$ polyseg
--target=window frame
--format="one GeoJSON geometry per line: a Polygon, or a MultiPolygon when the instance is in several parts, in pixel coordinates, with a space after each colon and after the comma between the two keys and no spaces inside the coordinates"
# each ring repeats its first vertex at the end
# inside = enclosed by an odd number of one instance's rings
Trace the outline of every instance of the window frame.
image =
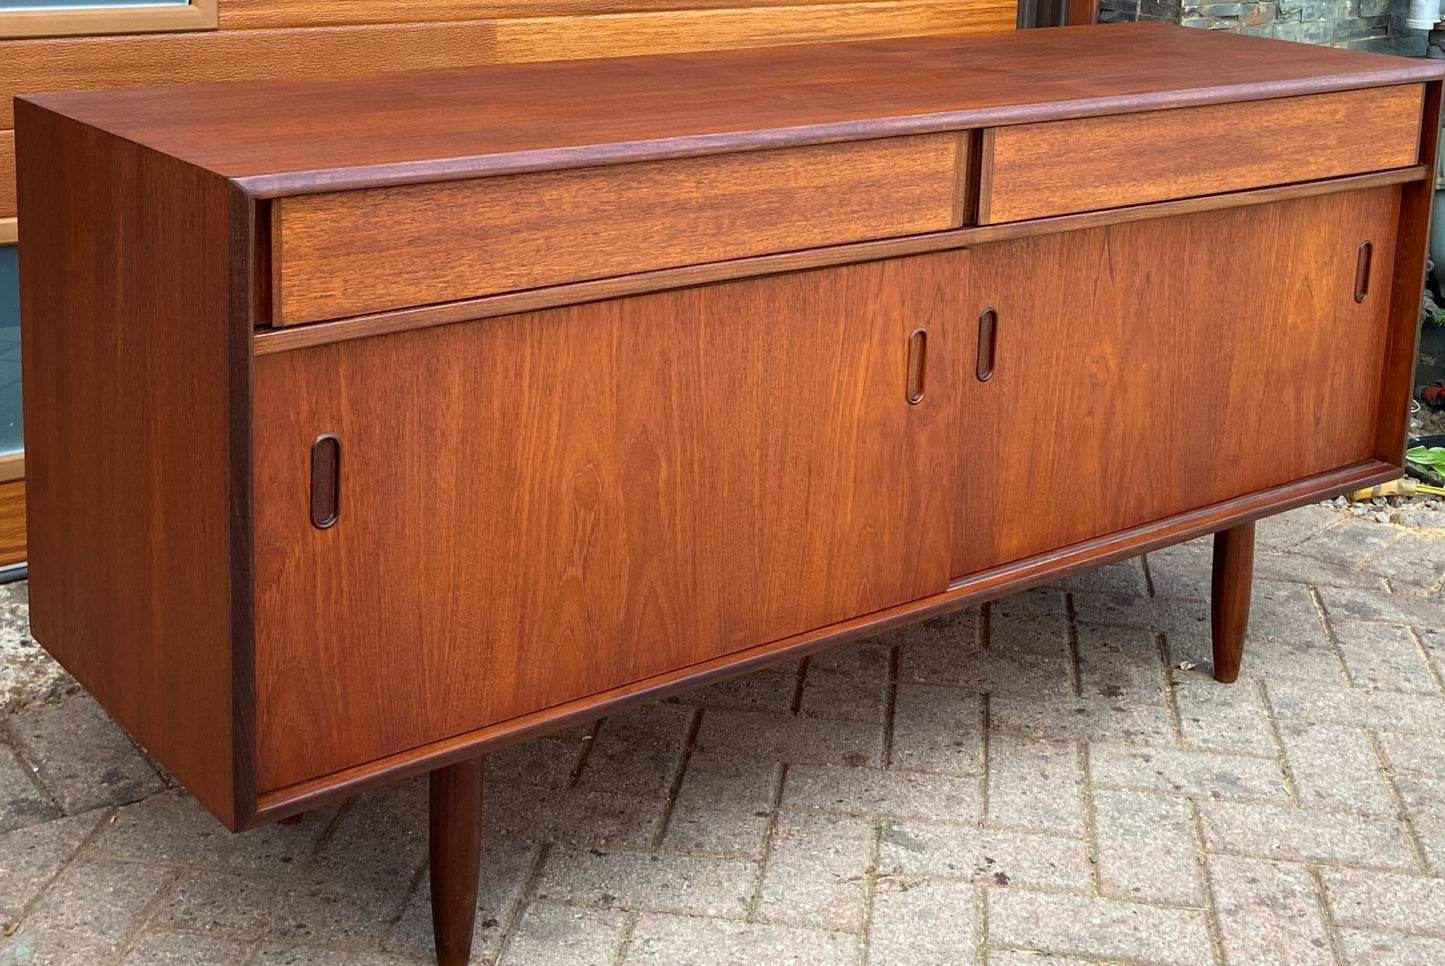
{"type": "Polygon", "coordinates": [[[191,0],[186,4],[161,4],[126,6],[66,7],[26,10],[0,10],[0,40],[34,38],[202,30],[215,30],[218,25],[217,0],[191,0]]]}

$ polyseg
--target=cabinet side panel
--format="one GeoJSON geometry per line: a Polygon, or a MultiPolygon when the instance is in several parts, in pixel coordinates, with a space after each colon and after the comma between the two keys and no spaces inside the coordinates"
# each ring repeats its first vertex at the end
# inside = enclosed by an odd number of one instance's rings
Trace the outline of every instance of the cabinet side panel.
{"type": "Polygon", "coordinates": [[[224,822],[238,825],[232,781],[230,535],[232,496],[229,414],[228,191],[223,181],[23,102],[18,104],[19,206],[26,221],[20,263],[27,461],[30,594],[32,633],[116,719],[224,822]]]}

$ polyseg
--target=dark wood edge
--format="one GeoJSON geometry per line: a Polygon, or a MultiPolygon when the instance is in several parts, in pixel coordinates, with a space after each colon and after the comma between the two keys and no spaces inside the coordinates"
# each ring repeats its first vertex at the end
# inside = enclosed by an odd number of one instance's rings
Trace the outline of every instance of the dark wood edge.
{"type": "Polygon", "coordinates": [[[1246,206],[1428,179],[1429,169],[1420,165],[1383,172],[1040,219],[983,226],[689,266],[377,313],[332,321],[257,330],[254,335],[254,353],[260,355],[432,326],[456,323],[750,277],[961,248],[1024,237],[1093,228],[1202,211],[1246,206]]]}
{"type": "Polygon", "coordinates": [[[255,577],[253,550],[252,437],[252,371],[254,363],[250,337],[255,316],[257,292],[253,257],[258,239],[257,202],[232,185],[229,196],[231,285],[227,344],[229,389],[231,670],[232,694],[232,756],[235,829],[245,828],[254,822],[257,798],[256,777],[254,615],[255,577]]]}
{"type": "Polygon", "coordinates": [[[304,811],[338,797],[347,796],[597,718],[639,704],[809,654],[834,645],[879,634],[889,629],[1010,594],[1089,568],[1133,556],[1343,492],[1399,477],[1399,467],[1368,460],[974,575],[953,583],[942,593],[825,628],[767,644],[457,736],[320,778],[263,794],[248,828],[304,811]]]}
{"type": "Polygon", "coordinates": [[[1225,103],[1231,103],[1436,81],[1445,73],[1445,67],[1429,61],[1401,60],[1403,66],[1361,73],[1305,78],[1261,84],[1231,85],[1146,94],[1088,98],[784,128],[729,132],[642,141],[586,145],[499,154],[298,171],[236,178],[234,182],[255,197],[268,198],[490,176],[669,159],[963,130],[1225,103]]]}
{"type": "Polygon", "coordinates": [[[1379,395],[1375,457],[1379,460],[1402,463],[1408,430],[1409,408],[1414,389],[1414,375],[1421,329],[1422,295],[1425,282],[1442,114],[1442,83],[1426,84],[1422,114],[1419,156],[1426,178],[1406,185],[1401,193],[1394,267],[1390,288],[1386,347],[1379,395]]]}
{"type": "Polygon", "coordinates": [[[1100,7],[1099,0],[1067,0],[1065,7],[1065,24],[1073,25],[1095,24],[1098,20],[1100,7]]]}

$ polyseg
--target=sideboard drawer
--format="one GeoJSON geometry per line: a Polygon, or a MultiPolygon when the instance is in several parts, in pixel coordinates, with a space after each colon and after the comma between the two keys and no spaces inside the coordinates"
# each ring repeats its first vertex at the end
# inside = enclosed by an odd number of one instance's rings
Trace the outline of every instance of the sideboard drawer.
{"type": "Polygon", "coordinates": [[[287,325],[571,282],[840,243],[943,230],[959,225],[968,152],[960,149],[960,135],[949,133],[474,179],[283,198],[273,205],[273,323],[287,325]]]}
{"type": "Polygon", "coordinates": [[[1349,175],[1418,164],[1424,86],[1419,84],[1001,127],[985,131],[979,220],[981,224],[1001,223],[1349,175]]]}

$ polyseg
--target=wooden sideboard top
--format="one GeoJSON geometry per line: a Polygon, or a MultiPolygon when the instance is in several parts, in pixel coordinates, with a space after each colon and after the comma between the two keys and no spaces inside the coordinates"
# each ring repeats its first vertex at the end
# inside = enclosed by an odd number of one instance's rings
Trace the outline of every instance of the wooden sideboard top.
{"type": "Polygon", "coordinates": [[[39,105],[222,175],[256,196],[283,196],[329,189],[383,185],[1028,122],[1433,80],[1445,76],[1445,65],[1430,62],[1146,22],[1022,31],[970,37],[933,37],[485,67],[463,70],[331,79],[281,80],[33,95],[17,98],[17,106],[39,105]]]}

